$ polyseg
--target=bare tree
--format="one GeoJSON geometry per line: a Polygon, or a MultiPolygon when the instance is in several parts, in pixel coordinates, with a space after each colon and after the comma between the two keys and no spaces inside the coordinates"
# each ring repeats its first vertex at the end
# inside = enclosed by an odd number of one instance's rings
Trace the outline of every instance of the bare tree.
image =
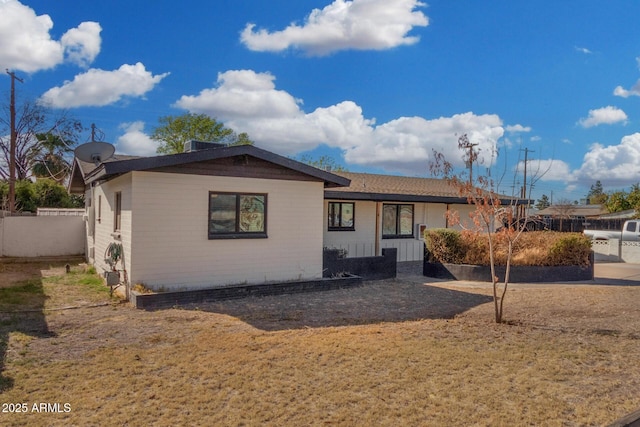
{"type": "MultiPolygon", "coordinates": [[[[528,210],[531,201],[517,197],[500,194],[497,190],[500,183],[494,181],[491,175],[492,165],[488,165],[485,175],[480,174],[473,180],[463,172],[455,174],[453,165],[446,160],[443,154],[434,151],[434,160],[429,164],[432,174],[441,176],[463,196],[474,209],[470,214],[471,226],[466,226],[460,219],[459,215],[455,211],[449,216],[450,223],[468,228],[475,232],[484,234],[488,240],[491,276],[493,295],[495,322],[502,323],[504,311],[504,302],[508,287],[511,269],[511,264],[514,245],[521,235],[526,230],[528,210]],[[498,238],[507,242],[507,251],[505,273],[502,279],[498,277],[496,267],[496,242],[498,238]],[[520,210],[516,209],[523,204],[528,208],[520,210]]],[[[478,160],[477,154],[473,153],[474,145],[470,143],[465,134],[457,140],[459,148],[465,150],[463,159],[469,167],[469,159],[478,160]]],[[[541,176],[535,175],[528,181],[531,188],[541,176]]],[[[517,179],[517,169],[514,174],[514,184],[517,179]]]]}
{"type": "MultiPolygon", "coordinates": [[[[53,134],[64,143],[71,145],[77,140],[82,127],[80,122],[69,116],[68,112],[49,108],[45,105],[30,99],[24,99],[16,104],[16,150],[15,154],[16,164],[16,180],[27,179],[31,174],[31,167],[36,163],[38,158],[46,154],[48,148],[38,139],[37,134],[53,134]]],[[[0,178],[5,179],[9,178],[8,166],[10,157],[10,107],[8,99],[0,108],[0,178]]]]}
{"type": "Polygon", "coordinates": [[[566,219],[570,219],[575,208],[575,205],[568,199],[560,199],[557,203],[552,206],[553,209],[556,213],[560,220],[559,229],[558,231],[563,231],[563,221],[566,219]]]}

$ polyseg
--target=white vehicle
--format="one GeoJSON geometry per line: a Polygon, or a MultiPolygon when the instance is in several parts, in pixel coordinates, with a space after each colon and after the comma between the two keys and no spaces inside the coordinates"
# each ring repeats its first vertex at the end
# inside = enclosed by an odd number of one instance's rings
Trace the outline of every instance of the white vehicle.
{"type": "Polygon", "coordinates": [[[619,239],[625,241],[640,241],[640,220],[629,220],[624,222],[623,231],[599,230],[584,230],[584,234],[594,240],[602,240],[619,239]]]}

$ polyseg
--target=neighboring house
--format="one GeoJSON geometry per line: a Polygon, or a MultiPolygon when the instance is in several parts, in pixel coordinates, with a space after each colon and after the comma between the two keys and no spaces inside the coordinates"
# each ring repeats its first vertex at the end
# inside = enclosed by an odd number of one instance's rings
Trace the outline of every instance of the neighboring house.
{"type": "Polygon", "coordinates": [[[349,185],[348,179],[301,163],[252,146],[244,145],[207,149],[176,154],[144,158],[117,156],[98,165],[74,160],[70,188],[71,193],[84,193],[87,208],[87,259],[100,270],[107,271],[111,269],[105,260],[107,249],[111,243],[122,245],[123,261],[117,269],[126,270],[128,286],[140,283],[154,290],[189,290],[244,283],[248,284],[317,279],[322,278],[323,262],[323,199],[325,189],[349,185]]]}
{"type": "MultiPolygon", "coordinates": [[[[470,221],[469,214],[476,208],[469,204],[466,197],[461,197],[458,189],[441,179],[392,176],[362,173],[336,173],[352,182],[348,187],[332,188],[325,190],[324,247],[344,249],[349,257],[380,255],[382,249],[390,247],[397,248],[398,262],[423,260],[423,229],[428,228],[450,228],[447,212],[457,211],[462,223],[470,221]]],[[[505,199],[502,203],[508,205],[515,201],[505,199]]]]}
{"type": "Polygon", "coordinates": [[[552,218],[578,219],[595,218],[599,217],[604,214],[608,213],[608,210],[603,205],[597,204],[588,205],[572,204],[564,204],[560,205],[553,205],[538,211],[537,215],[541,217],[552,218]]]}

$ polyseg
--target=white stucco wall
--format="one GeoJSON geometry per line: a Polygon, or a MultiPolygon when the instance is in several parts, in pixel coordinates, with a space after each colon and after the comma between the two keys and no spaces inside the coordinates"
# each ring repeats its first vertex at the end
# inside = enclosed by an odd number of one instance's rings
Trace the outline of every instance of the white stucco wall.
{"type": "Polygon", "coordinates": [[[52,256],[81,255],[85,253],[84,226],[83,216],[17,216],[0,219],[0,256],[17,257],[33,257],[52,256]]]}
{"type": "MultiPolygon", "coordinates": [[[[322,278],[322,225],[323,182],[313,182],[142,172],[135,172],[127,175],[132,177],[132,197],[123,198],[124,209],[132,210],[130,229],[133,243],[129,249],[129,279],[132,284],[140,283],[157,290],[185,290],[243,283],[259,283],[322,278]],[[208,204],[210,191],[260,193],[267,193],[267,239],[208,239],[208,204]]],[[[130,237],[123,235],[123,242],[130,237]]]]}

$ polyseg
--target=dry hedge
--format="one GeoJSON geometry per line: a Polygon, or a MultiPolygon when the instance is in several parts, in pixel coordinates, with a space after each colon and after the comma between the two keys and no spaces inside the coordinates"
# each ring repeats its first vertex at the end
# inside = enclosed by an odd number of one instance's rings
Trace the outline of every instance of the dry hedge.
{"type": "MultiPolygon", "coordinates": [[[[533,266],[554,266],[573,265],[588,266],[590,261],[591,241],[581,233],[565,233],[549,231],[523,232],[513,245],[512,265],[533,266]]],[[[481,265],[490,265],[489,241],[486,233],[481,233],[465,231],[461,232],[449,229],[435,229],[425,231],[425,240],[430,258],[434,261],[446,263],[481,265]]],[[[494,254],[496,265],[506,265],[508,252],[509,230],[494,233],[494,254]]]]}

